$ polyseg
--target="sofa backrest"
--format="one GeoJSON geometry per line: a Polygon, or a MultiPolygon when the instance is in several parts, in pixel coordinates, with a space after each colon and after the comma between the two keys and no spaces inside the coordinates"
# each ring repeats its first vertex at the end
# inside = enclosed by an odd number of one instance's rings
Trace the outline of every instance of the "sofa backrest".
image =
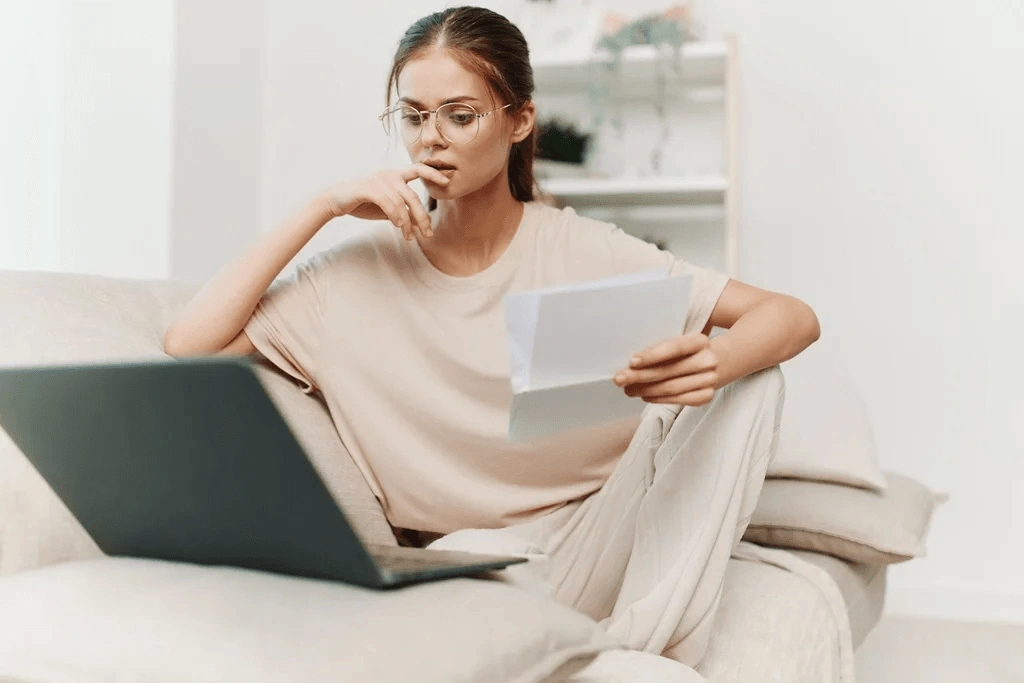
{"type": "MultiPolygon", "coordinates": [[[[179,314],[198,289],[170,281],[149,281],[39,272],[0,271],[0,366],[14,366],[154,359],[168,360],[162,349],[164,330],[179,314]]],[[[67,560],[93,557],[102,554],[75,519],[6,434],[0,428],[0,575],[67,560]]],[[[361,537],[372,543],[395,544],[395,539],[379,505],[338,436],[324,402],[316,395],[305,395],[293,381],[257,354],[253,359],[258,376],[339,505],[343,507],[361,537]]]]}

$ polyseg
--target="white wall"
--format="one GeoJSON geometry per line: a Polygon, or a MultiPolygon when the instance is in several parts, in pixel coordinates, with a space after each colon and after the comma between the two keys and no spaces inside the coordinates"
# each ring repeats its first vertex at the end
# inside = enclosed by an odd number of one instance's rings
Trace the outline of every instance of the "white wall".
{"type": "Polygon", "coordinates": [[[257,0],[175,0],[175,44],[173,204],[170,220],[170,250],[171,274],[175,280],[196,284],[204,282],[227,263],[238,256],[260,233],[263,131],[263,99],[264,3],[257,0]]]}
{"type": "MultiPolygon", "coordinates": [[[[972,4],[925,1],[897,4],[876,0],[846,5],[799,0],[765,3],[750,0],[697,3],[697,15],[712,37],[735,32],[741,41],[741,280],[805,298],[820,315],[824,334],[813,353],[829,355],[851,377],[869,405],[883,467],[910,475],[952,496],[935,517],[927,557],[891,569],[889,612],[1024,620],[1024,455],[1022,367],[1016,348],[1023,306],[1017,257],[1024,252],[1024,210],[1015,199],[1024,182],[1024,87],[1024,17],[1020,5],[987,0],[972,4]]],[[[294,6],[284,0],[267,0],[262,228],[271,229],[323,185],[370,170],[388,160],[373,117],[380,110],[384,79],[396,39],[412,20],[444,4],[405,1],[355,7],[327,1],[294,6]]],[[[311,247],[321,248],[358,221],[337,220],[311,247]]],[[[667,3],[611,1],[593,3],[627,13],[667,3]]]]}
{"type": "MultiPolygon", "coordinates": [[[[266,0],[263,142],[262,230],[272,230],[318,192],[338,182],[363,175],[376,168],[409,161],[390,148],[376,116],[383,110],[386,78],[397,41],[405,27],[418,17],[429,3],[406,0],[399,2],[354,4],[325,2],[293,3],[286,0],[266,0]]],[[[346,231],[360,228],[361,221],[347,217],[334,220],[293,260],[292,266],[335,241],[346,231]]]]}
{"type": "Polygon", "coordinates": [[[0,158],[0,268],[65,271],[147,279],[170,278],[201,283],[259,234],[262,130],[262,3],[243,0],[208,3],[197,0],[164,0],[141,3],[125,0],[52,0],[36,3],[3,3],[0,16],[0,117],[4,124],[4,153],[0,158]]]}
{"type": "Polygon", "coordinates": [[[58,257],[53,193],[55,189],[59,58],[59,6],[57,0],[29,3],[2,3],[0,9],[0,137],[0,268],[49,269],[56,264],[58,257]]]}
{"type": "Polygon", "coordinates": [[[61,71],[59,105],[56,211],[60,269],[122,277],[159,278],[169,276],[169,221],[171,201],[173,70],[173,1],[163,0],[140,3],[129,0],[65,0],[60,3],[61,71]]]}
{"type": "Polygon", "coordinates": [[[927,557],[892,569],[888,606],[890,612],[1024,619],[1024,436],[1022,432],[1024,367],[1016,347],[1024,307],[1019,267],[1013,263],[1024,250],[1024,209],[1016,198],[1024,182],[1024,87],[1024,9],[1020,4],[981,0],[968,6],[952,2],[891,3],[877,0],[846,5],[795,0],[770,3],[719,2],[705,19],[710,27],[738,32],[743,42],[742,275],[753,282],[797,294],[812,304],[823,321],[822,351],[836,355],[871,408],[882,463],[952,494],[935,518],[927,557]]]}
{"type": "Polygon", "coordinates": [[[168,252],[171,162],[172,43],[171,0],[141,3],[124,0],[51,0],[35,3],[4,3],[0,8],[0,42],[4,57],[0,66],[0,116],[4,122],[4,153],[0,159],[0,267],[36,270],[63,270],[126,277],[166,277],[169,273],[168,252]]]}

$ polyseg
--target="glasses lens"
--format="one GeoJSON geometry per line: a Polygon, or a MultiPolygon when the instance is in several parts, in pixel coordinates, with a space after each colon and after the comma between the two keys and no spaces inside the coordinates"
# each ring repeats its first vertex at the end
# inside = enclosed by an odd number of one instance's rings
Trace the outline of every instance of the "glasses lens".
{"type": "Polygon", "coordinates": [[[437,115],[442,135],[450,142],[456,144],[464,144],[473,140],[477,135],[479,128],[479,118],[475,109],[469,105],[456,103],[451,103],[438,108],[437,115]]]}
{"type": "Polygon", "coordinates": [[[415,142],[419,136],[423,123],[423,116],[415,108],[407,106],[393,108],[383,120],[386,135],[397,135],[407,143],[415,142]]]}

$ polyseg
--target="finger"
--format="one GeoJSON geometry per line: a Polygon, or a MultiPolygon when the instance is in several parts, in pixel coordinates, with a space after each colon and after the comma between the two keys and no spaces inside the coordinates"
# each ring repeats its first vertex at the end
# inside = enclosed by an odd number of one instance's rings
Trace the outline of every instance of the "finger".
{"type": "Polygon", "coordinates": [[[663,404],[680,405],[696,407],[705,405],[713,400],[714,396],[714,389],[703,389],[698,391],[692,392],[685,394],[667,397],[650,399],[644,399],[646,403],[657,404],[663,404]]]}
{"type": "Polygon", "coordinates": [[[632,396],[638,396],[645,399],[652,398],[663,398],[681,395],[709,388],[714,389],[718,378],[716,372],[705,372],[652,383],[626,386],[625,390],[626,394],[632,396]]]}
{"type": "Polygon", "coordinates": [[[659,382],[688,374],[681,367],[682,360],[673,363],[656,366],[640,370],[628,369],[620,370],[613,378],[614,383],[622,387],[659,382]]]}
{"type": "Polygon", "coordinates": [[[630,367],[639,368],[657,364],[671,359],[693,354],[707,347],[709,342],[708,337],[702,334],[681,335],[669,338],[635,355],[630,361],[630,367]]]}
{"type": "Polygon", "coordinates": [[[398,189],[409,211],[413,222],[421,236],[428,237],[432,235],[431,221],[420,199],[412,189],[403,184],[398,189]]]}
{"type": "Polygon", "coordinates": [[[407,183],[418,178],[432,182],[439,185],[445,186],[450,182],[450,178],[438,170],[425,164],[417,163],[408,168],[403,170],[401,174],[402,179],[407,183]]]}
{"type": "Polygon", "coordinates": [[[411,240],[413,227],[409,211],[402,196],[395,190],[388,188],[386,196],[386,201],[388,205],[386,211],[392,223],[401,229],[406,240],[411,240]]]}
{"type": "Polygon", "coordinates": [[[717,369],[718,363],[717,355],[708,348],[691,355],[672,359],[663,363],[639,369],[628,368],[620,370],[614,377],[615,383],[622,387],[631,384],[648,383],[717,369]]]}

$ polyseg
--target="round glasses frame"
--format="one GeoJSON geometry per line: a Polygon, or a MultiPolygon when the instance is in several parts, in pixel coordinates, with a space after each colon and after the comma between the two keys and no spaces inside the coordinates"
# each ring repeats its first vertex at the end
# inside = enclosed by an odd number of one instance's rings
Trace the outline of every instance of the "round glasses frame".
{"type": "Polygon", "coordinates": [[[427,123],[431,115],[433,115],[435,127],[439,135],[451,144],[464,144],[475,139],[479,131],[479,123],[481,119],[495,112],[503,110],[511,106],[511,103],[479,114],[471,105],[460,102],[452,102],[442,105],[434,110],[419,110],[408,104],[399,104],[387,109],[379,115],[378,119],[381,123],[386,135],[390,136],[393,132],[389,123],[389,118],[396,112],[403,109],[413,110],[423,117],[418,129],[417,135],[413,140],[408,140],[406,144],[412,144],[420,139],[424,127],[427,123]],[[442,129],[438,112],[448,108],[456,107],[472,111],[477,125],[472,137],[465,141],[455,141],[445,135],[442,129]]]}

